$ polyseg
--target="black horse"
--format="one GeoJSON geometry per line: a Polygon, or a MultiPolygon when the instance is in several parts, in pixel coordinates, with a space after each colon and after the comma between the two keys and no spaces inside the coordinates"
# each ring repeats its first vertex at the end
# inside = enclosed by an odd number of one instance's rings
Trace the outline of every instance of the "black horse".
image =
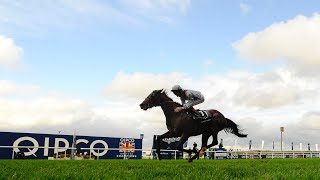
{"type": "Polygon", "coordinates": [[[181,137],[178,145],[177,150],[187,152],[191,151],[183,149],[183,145],[190,136],[196,136],[202,134],[202,143],[201,150],[196,153],[193,157],[188,160],[191,162],[196,158],[202,155],[209,148],[213,146],[218,144],[217,136],[219,131],[224,130],[228,132],[232,133],[239,137],[247,137],[247,135],[240,132],[238,125],[231,120],[227,118],[225,118],[223,114],[216,110],[212,109],[208,111],[211,117],[211,120],[204,123],[202,123],[198,120],[194,120],[190,113],[183,111],[177,113],[173,111],[177,107],[181,107],[181,104],[174,102],[171,98],[167,96],[166,92],[163,89],[159,90],[155,90],[140,104],[140,108],[144,110],[154,107],[160,106],[162,109],[166,118],[166,123],[168,131],[157,138],[157,148],[156,152],[160,161],[162,158],[160,152],[160,143],[163,138],[177,137],[181,137]],[[211,144],[207,145],[208,140],[211,135],[214,138],[211,144]]]}

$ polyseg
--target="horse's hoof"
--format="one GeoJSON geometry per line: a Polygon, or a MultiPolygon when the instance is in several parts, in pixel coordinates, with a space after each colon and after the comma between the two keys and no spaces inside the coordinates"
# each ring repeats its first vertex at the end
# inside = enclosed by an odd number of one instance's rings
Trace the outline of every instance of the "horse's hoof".
{"type": "Polygon", "coordinates": [[[192,163],[193,161],[194,160],[190,159],[189,158],[188,163],[192,163]]]}

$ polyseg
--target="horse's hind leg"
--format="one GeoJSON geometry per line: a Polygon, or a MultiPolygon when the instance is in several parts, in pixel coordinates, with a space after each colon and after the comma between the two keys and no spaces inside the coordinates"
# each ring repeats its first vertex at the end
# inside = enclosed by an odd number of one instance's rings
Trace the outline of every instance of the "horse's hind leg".
{"type": "Polygon", "coordinates": [[[213,140],[212,143],[207,146],[207,148],[209,148],[218,144],[218,136],[217,138],[218,133],[213,133],[212,136],[213,140]]]}

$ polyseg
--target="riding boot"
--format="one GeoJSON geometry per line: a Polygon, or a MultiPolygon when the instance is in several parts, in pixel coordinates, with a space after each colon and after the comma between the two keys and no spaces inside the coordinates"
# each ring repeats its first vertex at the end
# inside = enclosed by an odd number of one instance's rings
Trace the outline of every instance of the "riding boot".
{"type": "Polygon", "coordinates": [[[195,120],[199,120],[203,119],[203,118],[202,114],[198,111],[196,110],[192,107],[193,108],[188,109],[188,113],[189,111],[190,113],[193,117],[195,120]]]}

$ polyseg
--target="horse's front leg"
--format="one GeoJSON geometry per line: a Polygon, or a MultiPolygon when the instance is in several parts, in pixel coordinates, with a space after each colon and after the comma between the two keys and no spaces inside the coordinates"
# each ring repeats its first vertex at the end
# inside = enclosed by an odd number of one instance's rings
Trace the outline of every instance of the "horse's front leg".
{"type": "Polygon", "coordinates": [[[190,153],[191,150],[187,149],[184,149],[183,146],[186,141],[187,141],[190,136],[189,134],[183,133],[177,145],[177,150],[185,152],[190,153]]]}
{"type": "Polygon", "coordinates": [[[159,160],[163,159],[162,158],[160,151],[160,146],[162,139],[167,138],[173,137],[173,135],[172,131],[169,131],[165,133],[161,135],[160,134],[157,138],[157,142],[156,140],[157,143],[156,152],[159,160]]]}

